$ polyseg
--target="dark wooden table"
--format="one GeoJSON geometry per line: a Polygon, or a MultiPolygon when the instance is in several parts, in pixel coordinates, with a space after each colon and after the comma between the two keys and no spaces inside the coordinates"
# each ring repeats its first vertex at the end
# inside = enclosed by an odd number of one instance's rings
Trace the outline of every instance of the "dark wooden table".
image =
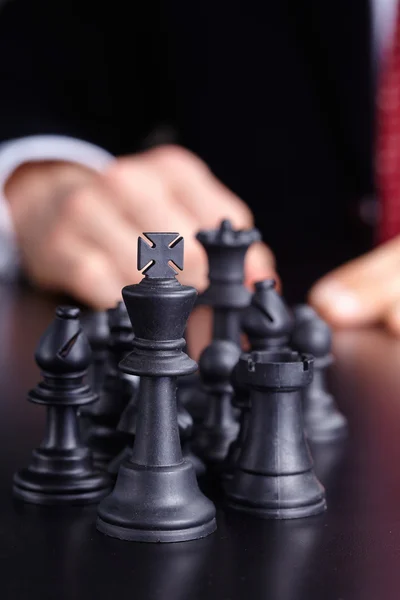
{"type": "Polygon", "coordinates": [[[341,407],[349,418],[351,433],[347,442],[322,446],[313,449],[318,474],[326,487],[329,506],[326,514],[308,519],[276,522],[258,520],[219,509],[217,533],[203,540],[169,545],[136,544],[108,538],[97,532],[94,526],[96,508],[42,508],[14,503],[11,496],[11,480],[14,471],[28,462],[31,450],[40,442],[44,423],[44,409],[26,402],[26,391],[39,380],[33,354],[37,340],[53,316],[54,300],[17,287],[4,287],[0,288],[0,599],[8,600],[318,600],[398,600],[400,592],[400,343],[382,331],[341,332],[336,337],[337,362],[332,375],[332,384],[341,407]]]}

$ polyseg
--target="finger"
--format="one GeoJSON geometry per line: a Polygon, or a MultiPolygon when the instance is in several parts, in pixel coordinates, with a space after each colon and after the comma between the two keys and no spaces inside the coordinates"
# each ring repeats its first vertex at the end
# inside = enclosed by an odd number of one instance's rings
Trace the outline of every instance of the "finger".
{"type": "Polygon", "coordinates": [[[118,211],[117,197],[111,195],[100,185],[93,185],[71,195],[64,200],[65,205],[61,217],[64,227],[68,229],[78,237],[97,249],[102,254],[108,257],[109,262],[125,281],[133,283],[138,278],[137,269],[137,239],[140,231],[118,211]]]}
{"type": "Polygon", "coordinates": [[[193,217],[197,223],[199,228],[213,228],[223,219],[227,218],[231,220],[232,224],[235,228],[249,228],[253,226],[253,218],[251,212],[244,202],[215,177],[203,161],[193,154],[184,149],[177,146],[166,146],[145,153],[146,160],[155,165],[180,203],[193,217]]]}
{"type": "Polygon", "coordinates": [[[198,361],[201,353],[211,340],[212,330],[212,321],[213,317],[211,308],[207,306],[197,306],[192,312],[189,318],[186,333],[187,342],[190,355],[194,360],[198,361]]]}
{"type": "Polygon", "coordinates": [[[95,251],[88,252],[86,248],[86,252],[78,257],[74,257],[76,260],[74,265],[70,260],[70,276],[66,270],[66,276],[64,282],[64,289],[79,299],[86,304],[98,310],[105,310],[115,306],[117,302],[122,299],[121,290],[127,282],[118,276],[109,260],[107,256],[101,254],[95,251]]]}
{"type": "MultiPolygon", "coordinates": [[[[115,196],[118,203],[118,209],[139,229],[143,231],[178,231],[175,224],[177,215],[174,209],[174,202],[169,190],[163,179],[154,167],[146,162],[139,155],[132,158],[123,158],[115,162],[104,172],[103,177],[105,187],[111,194],[115,196]]],[[[194,223],[190,223],[189,229],[193,229],[194,223]]]]}
{"type": "Polygon", "coordinates": [[[188,213],[185,208],[178,203],[173,191],[160,174],[159,170],[152,164],[138,156],[133,158],[121,159],[112,165],[105,174],[105,181],[110,190],[114,192],[119,209],[135,226],[139,230],[143,232],[150,231],[165,231],[176,232],[189,239],[194,237],[198,228],[198,224],[192,214],[188,213]]]}
{"type": "Polygon", "coordinates": [[[119,210],[142,232],[151,231],[169,231],[178,233],[186,238],[194,238],[198,225],[195,219],[178,205],[173,193],[156,168],[139,157],[129,159],[121,159],[112,165],[105,175],[106,184],[115,195],[119,210]]]}
{"type": "Polygon", "coordinates": [[[121,292],[124,282],[106,256],[80,238],[68,232],[62,232],[53,235],[44,246],[44,251],[37,256],[37,260],[31,263],[36,266],[40,263],[40,270],[31,272],[32,280],[42,287],[56,291],[65,291],[91,307],[103,310],[113,306],[121,299],[121,292]]]}
{"type": "Polygon", "coordinates": [[[275,269],[275,259],[271,250],[263,242],[257,242],[251,246],[246,254],[245,263],[245,281],[247,286],[250,287],[257,281],[273,278],[277,283],[280,287],[280,281],[275,269]]]}
{"type": "Polygon", "coordinates": [[[359,258],[330,273],[315,284],[309,295],[309,301],[328,321],[337,326],[355,326],[374,322],[381,319],[400,298],[400,237],[359,258]]]}
{"type": "Polygon", "coordinates": [[[179,277],[182,283],[188,283],[201,290],[206,286],[207,270],[206,256],[202,247],[195,238],[199,225],[192,215],[172,197],[170,191],[154,166],[141,161],[135,158],[121,160],[110,169],[107,175],[107,184],[114,192],[122,212],[135,227],[138,232],[159,231],[166,231],[177,232],[185,238],[185,270],[179,277]]]}

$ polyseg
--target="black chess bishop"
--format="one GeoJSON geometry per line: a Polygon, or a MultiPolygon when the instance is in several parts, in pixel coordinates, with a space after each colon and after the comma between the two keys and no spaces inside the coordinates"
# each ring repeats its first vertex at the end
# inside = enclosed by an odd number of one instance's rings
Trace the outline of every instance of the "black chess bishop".
{"type": "Polygon", "coordinates": [[[294,325],[294,320],[292,312],[288,307],[284,299],[276,290],[276,282],[272,279],[266,279],[255,283],[255,290],[251,298],[250,304],[245,308],[241,317],[241,328],[247,337],[252,350],[288,349],[289,344],[294,325]]]}
{"type": "Polygon", "coordinates": [[[120,539],[146,542],[176,542],[197,539],[211,534],[216,529],[215,506],[200,492],[193,465],[182,457],[178,426],[176,390],[177,377],[195,372],[198,365],[183,352],[185,344],[183,336],[187,319],[196,299],[196,289],[181,285],[175,277],[177,273],[172,265],[183,269],[183,239],[174,233],[146,233],[146,240],[138,238],[138,269],[143,271],[144,277],[139,284],[124,287],[122,293],[135,334],[132,350],[119,365],[125,373],[140,376],[136,433],[132,454],[120,465],[114,491],[99,504],[97,527],[103,533],[120,539]]]}
{"type": "Polygon", "coordinates": [[[31,462],[28,467],[16,472],[13,481],[13,493],[15,497],[30,503],[49,505],[84,504],[97,502],[111,490],[111,481],[108,475],[94,469],[91,452],[81,439],[77,415],[78,408],[96,401],[97,396],[86,382],[88,368],[91,358],[91,352],[88,340],[82,329],[79,319],[79,308],[62,306],[56,309],[56,317],[42,337],[35,354],[36,361],[41,370],[43,379],[28,395],[29,401],[45,406],[47,410],[46,428],[44,438],[40,446],[33,451],[31,462]]]}

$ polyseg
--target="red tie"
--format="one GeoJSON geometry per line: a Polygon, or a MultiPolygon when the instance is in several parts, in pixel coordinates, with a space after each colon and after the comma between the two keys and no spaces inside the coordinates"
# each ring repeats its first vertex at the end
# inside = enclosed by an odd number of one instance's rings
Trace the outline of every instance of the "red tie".
{"type": "Polygon", "coordinates": [[[389,52],[386,56],[382,66],[378,94],[376,179],[381,211],[378,235],[379,242],[384,242],[400,234],[400,9],[397,14],[394,40],[389,52]]]}

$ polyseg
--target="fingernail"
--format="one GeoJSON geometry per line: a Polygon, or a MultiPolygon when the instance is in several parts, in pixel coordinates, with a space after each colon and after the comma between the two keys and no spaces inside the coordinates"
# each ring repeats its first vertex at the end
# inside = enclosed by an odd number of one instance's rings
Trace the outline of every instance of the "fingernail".
{"type": "Polygon", "coordinates": [[[362,306],[357,296],[351,291],[342,286],[336,282],[330,282],[315,286],[311,294],[311,300],[318,307],[329,312],[333,316],[340,318],[346,319],[359,317],[362,312],[362,306]]]}

